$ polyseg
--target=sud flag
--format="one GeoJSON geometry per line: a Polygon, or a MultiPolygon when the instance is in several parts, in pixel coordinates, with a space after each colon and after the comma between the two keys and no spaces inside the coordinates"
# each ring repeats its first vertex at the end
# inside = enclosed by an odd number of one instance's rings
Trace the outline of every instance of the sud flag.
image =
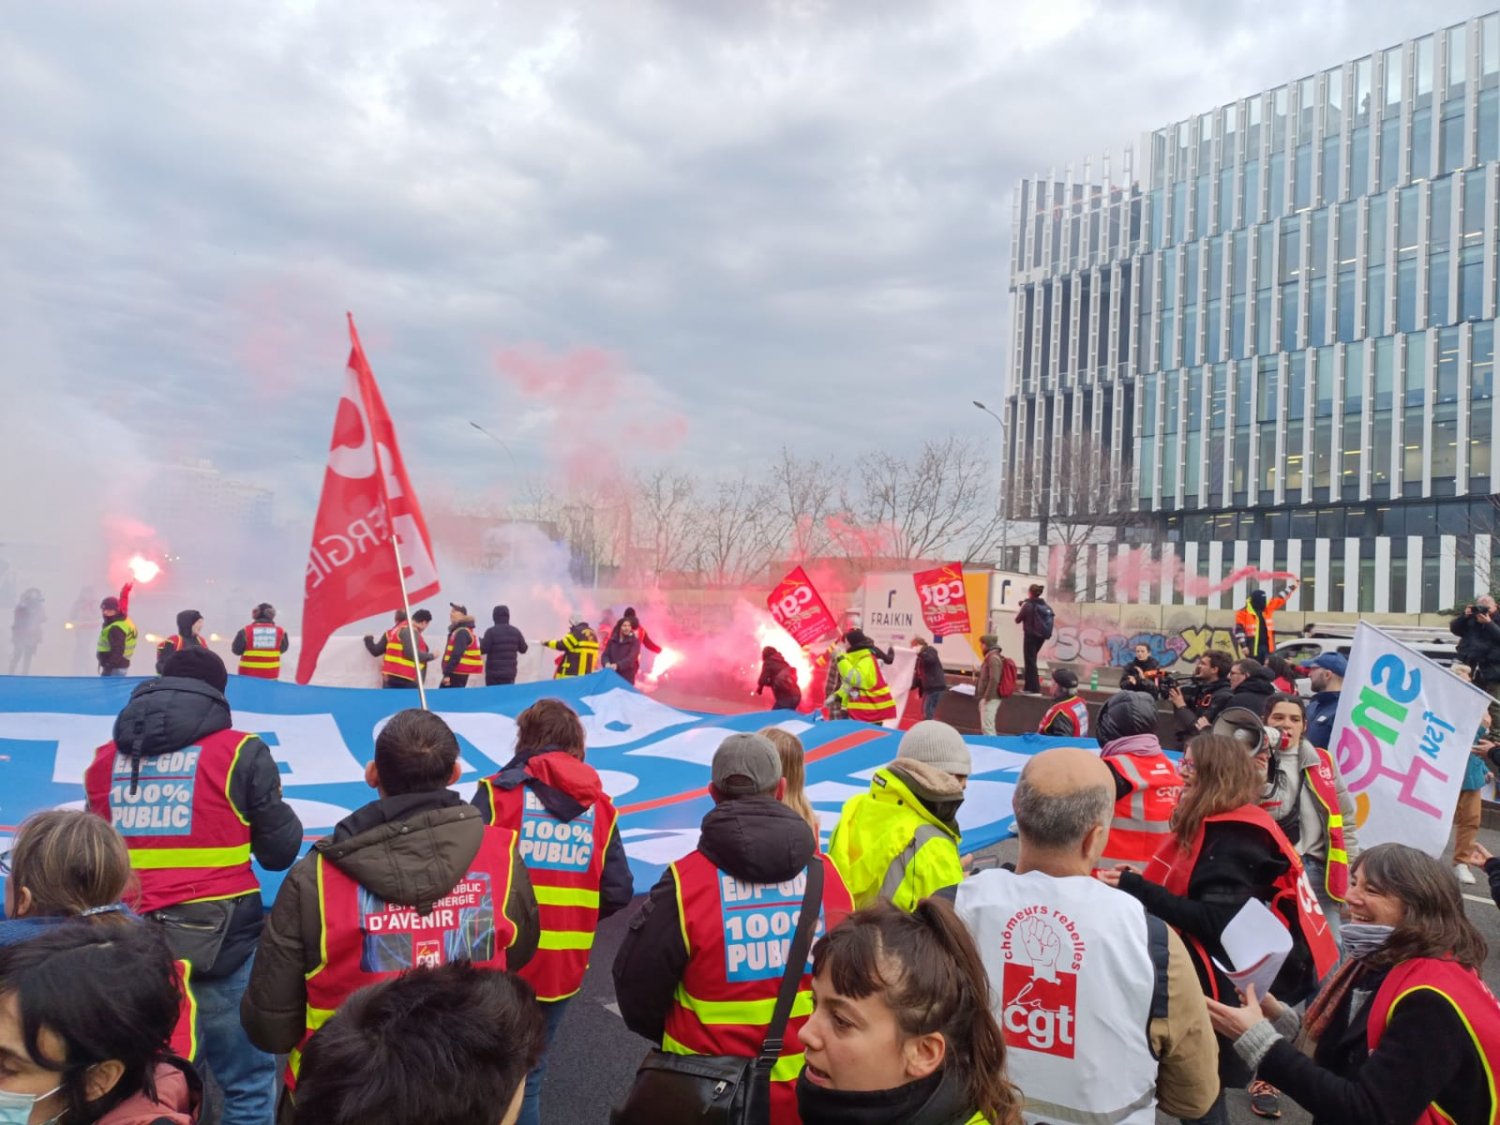
{"type": "Polygon", "coordinates": [[[410,603],[434,596],[440,588],[427,527],[404,467],[393,426],[349,315],[351,349],[343,394],[339,402],[306,574],[301,646],[295,682],[309,683],[327,638],[342,625],[398,607],[403,602],[392,536],[398,541],[410,603]]]}
{"type": "Polygon", "coordinates": [[[812,584],[803,567],[799,566],[782,579],[767,597],[767,607],[779,625],[789,633],[798,644],[804,647],[837,630],[837,622],[812,584]]]}

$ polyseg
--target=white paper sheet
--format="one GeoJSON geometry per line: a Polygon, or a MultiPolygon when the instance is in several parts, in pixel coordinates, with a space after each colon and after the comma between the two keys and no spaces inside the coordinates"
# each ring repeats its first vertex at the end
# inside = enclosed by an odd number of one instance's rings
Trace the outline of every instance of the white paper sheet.
{"type": "Polygon", "coordinates": [[[1234,968],[1218,964],[1241,992],[1253,982],[1258,998],[1266,995],[1292,948],[1292,937],[1288,929],[1274,913],[1257,899],[1251,898],[1245,904],[1223,931],[1221,943],[1234,968]]]}

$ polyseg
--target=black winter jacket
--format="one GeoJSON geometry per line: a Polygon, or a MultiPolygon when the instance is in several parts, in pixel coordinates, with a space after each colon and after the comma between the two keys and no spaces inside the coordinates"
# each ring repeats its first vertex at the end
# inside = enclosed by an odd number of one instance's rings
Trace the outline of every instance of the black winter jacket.
{"type": "Polygon", "coordinates": [[[769,687],[773,696],[773,708],[780,710],[796,710],[801,706],[802,695],[795,671],[780,653],[774,652],[768,656],[763,656],[763,662],[757,684],[757,695],[769,687]]]}
{"type": "Polygon", "coordinates": [[[1231,707],[1239,707],[1248,709],[1258,716],[1264,717],[1267,702],[1278,690],[1270,677],[1262,673],[1250,676],[1240,683],[1237,689],[1232,690],[1227,703],[1218,709],[1219,714],[1231,707]]]}
{"type": "Polygon", "coordinates": [[[1177,728],[1183,745],[1197,732],[1196,725],[1198,718],[1203,717],[1211,723],[1228,706],[1233,690],[1227,679],[1222,678],[1202,685],[1198,693],[1187,706],[1176,708],[1174,714],[1177,728]]]}
{"type": "MultiPolygon", "coordinates": [[[[613,972],[617,999],[626,1027],[653,1042],[660,1043],[673,996],[689,961],[679,917],[676,881],[669,867],[636,915],[614,961],[613,972]]],[[[816,846],[812,831],[796,812],[769,796],[732,798],[719,804],[703,818],[698,850],[719,869],[745,882],[772,883],[791,880],[812,861],[816,846]]]]}
{"type": "Polygon", "coordinates": [[[481,639],[480,648],[485,660],[486,684],[514,683],[518,670],[518,655],[528,652],[527,642],[519,629],[510,624],[510,612],[508,606],[496,605],[492,612],[493,625],[486,631],[481,639]]]}
{"type": "MultiPolygon", "coordinates": [[[[129,755],[138,744],[143,760],[174,752],[233,725],[229,703],[219,691],[196,679],[164,677],[140,684],[116,720],[113,735],[118,753],[129,755]]],[[[282,799],[279,770],[265,742],[254,736],[245,743],[229,780],[229,795],[236,808],[250,821],[252,852],[266,870],[282,871],[292,866],[302,846],[303,827],[297,815],[282,799]]],[[[235,899],[226,937],[213,967],[195,967],[195,974],[211,977],[225,976],[240,967],[257,946],[264,910],[258,891],[235,899]]]]}
{"type": "Polygon", "coordinates": [[[1377,1051],[1370,1054],[1367,1035],[1368,1005],[1389,971],[1376,969],[1358,981],[1336,1009],[1311,1058],[1287,1040],[1276,1041],[1261,1061],[1256,1076],[1273,1084],[1312,1114],[1315,1125],[1343,1125],[1350,1122],[1390,1124],[1414,1122],[1434,1100],[1459,1125],[1489,1125],[1486,1065],[1457,1010],[1437,992],[1423,990],[1406,995],[1392,1010],[1377,1051]]]}
{"type": "Polygon", "coordinates": [[[476,633],[476,626],[472,617],[465,617],[456,624],[450,626],[448,631],[451,644],[451,654],[445,644],[445,658],[442,662],[441,669],[443,677],[453,675],[476,633]]]}
{"type": "Polygon", "coordinates": [[[947,685],[941,657],[934,645],[927,645],[918,652],[914,685],[921,694],[945,690],[947,685]]]}
{"type": "Polygon", "coordinates": [[[1463,613],[1454,618],[1450,624],[1450,631],[1458,638],[1457,653],[1459,661],[1470,666],[1475,681],[1481,683],[1492,683],[1500,680],[1500,623],[1479,621],[1473,614],[1463,613]]]}
{"type": "Polygon", "coordinates": [[[196,611],[186,610],[178,613],[176,618],[177,632],[171,637],[166,638],[158,645],[155,666],[156,675],[162,675],[167,661],[174,654],[184,648],[197,647],[207,647],[207,641],[192,632],[193,625],[203,616],[196,611]]]}

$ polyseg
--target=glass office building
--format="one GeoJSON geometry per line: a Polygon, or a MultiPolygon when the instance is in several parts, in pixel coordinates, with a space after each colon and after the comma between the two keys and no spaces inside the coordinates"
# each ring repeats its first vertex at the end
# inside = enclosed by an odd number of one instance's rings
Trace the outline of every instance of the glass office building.
{"type": "MultiPolygon", "coordinates": [[[[1084,547],[1076,578],[1082,598],[1195,604],[1194,591],[1244,567],[1302,574],[1301,609],[1328,612],[1434,612],[1500,582],[1500,467],[1495,466],[1494,358],[1500,189],[1500,13],[1491,13],[1190,117],[1148,134],[1115,171],[1024,181],[1016,191],[1012,248],[1013,358],[1006,412],[1006,475],[1014,516],[1067,521],[1070,495],[1048,496],[1064,460],[1090,454],[1131,480],[1140,525],[1128,533],[1159,556],[1141,589],[1114,590],[1110,562],[1131,543],[1094,543],[1084,547]]],[[[1196,604],[1227,605],[1243,597],[1243,586],[1196,604]]]]}

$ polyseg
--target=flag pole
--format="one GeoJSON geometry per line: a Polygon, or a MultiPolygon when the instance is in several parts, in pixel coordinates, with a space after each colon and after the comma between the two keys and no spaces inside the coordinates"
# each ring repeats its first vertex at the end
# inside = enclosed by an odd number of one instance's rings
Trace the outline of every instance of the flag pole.
{"type": "Polygon", "coordinates": [[[424,711],[428,709],[424,685],[425,667],[420,660],[420,652],[416,627],[412,619],[407,587],[399,545],[399,535],[392,526],[390,538],[393,547],[401,592],[403,609],[406,615],[406,626],[411,647],[412,658],[415,665],[415,677],[419,698],[419,706],[424,711]]]}

